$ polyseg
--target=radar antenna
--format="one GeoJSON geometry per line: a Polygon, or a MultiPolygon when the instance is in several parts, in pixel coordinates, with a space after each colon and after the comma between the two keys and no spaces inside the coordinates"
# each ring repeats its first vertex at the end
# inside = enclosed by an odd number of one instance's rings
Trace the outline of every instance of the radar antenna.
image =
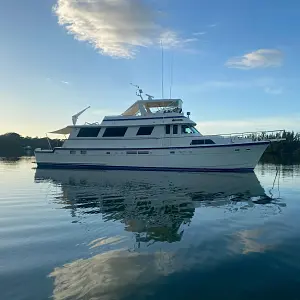
{"type": "Polygon", "coordinates": [[[143,92],[142,88],[141,90],[140,87],[137,85],[133,85],[135,84],[130,83],[131,85],[137,88],[136,93],[137,96],[141,98],[141,100],[144,100],[142,96],[143,92]]]}

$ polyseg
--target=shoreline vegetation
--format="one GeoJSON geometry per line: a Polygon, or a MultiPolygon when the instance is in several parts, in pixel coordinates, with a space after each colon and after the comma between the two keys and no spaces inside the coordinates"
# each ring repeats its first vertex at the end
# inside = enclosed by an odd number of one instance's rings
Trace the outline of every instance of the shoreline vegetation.
{"type": "MultiPolygon", "coordinates": [[[[6,134],[0,135],[0,157],[12,157],[10,158],[18,157],[26,155],[33,155],[35,148],[49,149],[49,142],[52,148],[59,147],[63,144],[63,140],[57,139],[38,138],[24,137],[16,133],[8,133],[6,134]]],[[[284,131],[281,137],[286,140],[278,142],[271,143],[265,152],[260,161],[262,163],[270,163],[289,164],[300,163],[300,133],[284,131]]],[[[271,136],[267,138],[275,138],[271,136]]]]}
{"type": "Polygon", "coordinates": [[[26,155],[31,154],[33,155],[36,148],[49,149],[49,142],[52,148],[59,147],[63,144],[63,140],[57,139],[38,138],[38,137],[33,138],[29,137],[23,137],[16,133],[7,133],[0,136],[0,157],[18,157],[26,155]]]}

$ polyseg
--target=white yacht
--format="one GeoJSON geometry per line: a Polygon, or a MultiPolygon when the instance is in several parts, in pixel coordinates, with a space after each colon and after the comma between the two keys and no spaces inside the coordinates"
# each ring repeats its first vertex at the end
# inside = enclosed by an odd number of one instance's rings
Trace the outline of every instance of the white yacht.
{"type": "Polygon", "coordinates": [[[266,132],[261,135],[257,133],[250,133],[219,135],[202,135],[196,128],[196,123],[190,119],[190,113],[184,114],[181,99],[154,99],[149,94],[147,100],[143,99],[141,89],[137,95],[141,98],[120,115],[114,116],[107,116],[99,123],[76,125],[77,119],[83,111],[72,117],[74,124],[50,133],[69,135],[61,147],[57,147],[49,150],[35,149],[36,162],[38,167],[64,168],[87,168],[110,169],[143,170],[179,171],[252,171],[271,141],[279,139],[280,131],[272,132],[272,137],[279,137],[271,140],[266,132]]]}

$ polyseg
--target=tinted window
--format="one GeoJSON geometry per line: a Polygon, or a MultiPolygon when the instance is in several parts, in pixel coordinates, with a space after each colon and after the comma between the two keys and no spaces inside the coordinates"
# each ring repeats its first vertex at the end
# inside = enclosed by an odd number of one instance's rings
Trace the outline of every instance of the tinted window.
{"type": "Polygon", "coordinates": [[[204,140],[193,140],[191,143],[191,145],[200,145],[204,144],[204,140]]]}
{"type": "Polygon", "coordinates": [[[149,151],[138,151],[138,154],[149,154],[149,151]]]}
{"type": "Polygon", "coordinates": [[[97,137],[99,133],[101,128],[99,127],[87,127],[85,128],[80,128],[79,132],[77,136],[78,137],[97,137]]]}
{"type": "Polygon", "coordinates": [[[128,151],[125,153],[130,154],[137,154],[137,151],[128,151]]]}
{"type": "Polygon", "coordinates": [[[210,139],[205,139],[200,140],[193,140],[191,143],[191,145],[196,145],[211,144],[216,144],[210,139]]]}
{"type": "Polygon", "coordinates": [[[154,126],[142,126],[144,127],[140,127],[137,133],[137,135],[151,135],[154,128],[154,126]]]}
{"type": "Polygon", "coordinates": [[[166,125],[166,134],[170,134],[170,125],[166,125]]]}
{"type": "Polygon", "coordinates": [[[214,142],[210,139],[206,139],[205,142],[205,144],[215,144],[215,142],[214,142]]]}
{"type": "Polygon", "coordinates": [[[107,127],[103,135],[103,137],[123,137],[125,134],[128,128],[129,127],[107,127]]]}
{"type": "Polygon", "coordinates": [[[178,125],[173,125],[173,134],[178,134],[178,125]]]}
{"type": "Polygon", "coordinates": [[[182,134],[188,134],[193,133],[192,128],[191,130],[190,126],[186,125],[182,125],[181,128],[182,128],[181,132],[182,130],[182,134]]]}
{"type": "Polygon", "coordinates": [[[195,127],[187,125],[182,125],[181,128],[181,133],[184,134],[199,133],[197,129],[195,127]]]}
{"type": "Polygon", "coordinates": [[[199,133],[197,129],[195,127],[187,125],[181,125],[181,133],[185,133],[183,134],[190,133],[199,133]]]}

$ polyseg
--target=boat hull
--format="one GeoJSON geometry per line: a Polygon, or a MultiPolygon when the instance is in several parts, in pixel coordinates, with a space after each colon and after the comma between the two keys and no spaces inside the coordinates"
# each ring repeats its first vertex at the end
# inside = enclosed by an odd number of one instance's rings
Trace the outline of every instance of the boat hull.
{"type": "Polygon", "coordinates": [[[40,168],[69,168],[106,169],[132,170],[175,171],[185,171],[192,172],[207,171],[248,172],[253,170],[269,144],[268,142],[255,142],[251,143],[220,145],[193,147],[184,147],[129,149],[130,148],[118,149],[81,149],[57,148],[52,151],[47,151],[39,150],[35,152],[37,165],[40,168]]]}

